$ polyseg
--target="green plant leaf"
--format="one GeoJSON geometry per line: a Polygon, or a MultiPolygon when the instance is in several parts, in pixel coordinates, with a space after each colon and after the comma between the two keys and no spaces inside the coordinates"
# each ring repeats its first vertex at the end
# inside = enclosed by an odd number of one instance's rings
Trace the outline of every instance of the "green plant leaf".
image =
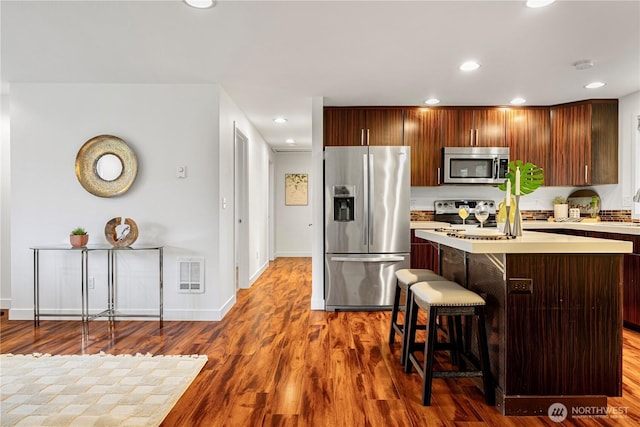
{"type": "Polygon", "coordinates": [[[78,227],[74,229],[73,229],[70,234],[73,235],[86,235],[87,233],[82,227],[78,227]]]}
{"type": "Polygon", "coordinates": [[[497,187],[501,190],[506,192],[506,181],[507,179],[511,181],[511,194],[515,194],[515,180],[516,168],[519,167],[521,175],[520,182],[520,189],[522,195],[530,194],[544,183],[543,169],[529,162],[525,163],[521,160],[517,160],[509,162],[509,171],[505,176],[506,178],[504,182],[497,187]]]}

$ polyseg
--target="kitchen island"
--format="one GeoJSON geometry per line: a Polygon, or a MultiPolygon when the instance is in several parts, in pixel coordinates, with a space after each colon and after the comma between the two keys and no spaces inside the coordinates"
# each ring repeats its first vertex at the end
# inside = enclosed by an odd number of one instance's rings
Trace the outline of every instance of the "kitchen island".
{"type": "Polygon", "coordinates": [[[470,230],[456,238],[446,232],[415,230],[415,236],[437,245],[440,263],[440,274],[480,294],[487,302],[486,317],[491,367],[495,379],[497,408],[505,415],[545,415],[552,404],[563,403],[571,414],[572,408],[607,407],[607,396],[620,396],[622,392],[622,270],[623,254],[633,251],[630,242],[525,231],[521,237],[509,240],[481,240],[469,239],[474,232],[470,230]]]}

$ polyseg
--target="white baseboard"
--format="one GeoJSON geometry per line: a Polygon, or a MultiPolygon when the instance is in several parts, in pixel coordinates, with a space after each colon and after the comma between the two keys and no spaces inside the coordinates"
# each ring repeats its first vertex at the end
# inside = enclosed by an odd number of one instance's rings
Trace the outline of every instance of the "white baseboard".
{"type": "Polygon", "coordinates": [[[12,300],[8,298],[0,298],[0,309],[9,309],[11,306],[11,302],[12,300]]]}
{"type": "Polygon", "coordinates": [[[311,299],[311,310],[320,310],[324,311],[325,309],[325,300],[323,299],[311,299]]]}
{"type": "Polygon", "coordinates": [[[250,277],[249,282],[249,288],[255,283],[268,267],[269,266],[269,262],[267,261],[259,268],[257,272],[256,272],[250,277]]]}

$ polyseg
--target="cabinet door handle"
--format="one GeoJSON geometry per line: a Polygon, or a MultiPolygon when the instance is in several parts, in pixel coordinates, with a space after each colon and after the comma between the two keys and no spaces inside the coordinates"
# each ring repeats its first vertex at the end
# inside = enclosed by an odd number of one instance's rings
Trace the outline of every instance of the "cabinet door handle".
{"type": "Polygon", "coordinates": [[[440,185],[441,183],[441,178],[440,176],[441,168],[438,167],[437,170],[437,184],[440,185]]]}
{"type": "Polygon", "coordinates": [[[473,146],[473,129],[470,129],[470,146],[473,146]]]}
{"type": "Polygon", "coordinates": [[[361,129],[361,146],[365,145],[364,144],[364,129],[365,128],[361,129]]]}
{"type": "Polygon", "coordinates": [[[588,182],[588,165],[585,165],[584,174],[585,184],[589,183],[588,182]]]}
{"type": "Polygon", "coordinates": [[[475,129],[475,146],[478,146],[479,144],[478,129],[475,129]]]}
{"type": "Polygon", "coordinates": [[[370,144],[370,138],[369,140],[370,132],[369,134],[370,130],[368,128],[367,131],[367,135],[366,139],[367,141],[366,145],[369,146],[370,144]]]}

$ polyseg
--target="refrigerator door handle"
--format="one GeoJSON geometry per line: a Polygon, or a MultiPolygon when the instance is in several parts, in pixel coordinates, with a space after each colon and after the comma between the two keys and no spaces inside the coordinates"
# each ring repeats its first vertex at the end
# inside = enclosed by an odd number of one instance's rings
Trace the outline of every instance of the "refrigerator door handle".
{"type": "Polygon", "coordinates": [[[332,256],[330,261],[345,262],[402,262],[405,258],[402,256],[376,256],[372,257],[364,256],[332,256]]]}
{"type": "Polygon", "coordinates": [[[373,215],[375,204],[375,190],[374,185],[375,181],[374,170],[375,172],[374,163],[374,155],[369,153],[369,176],[370,180],[369,189],[369,214],[367,218],[368,225],[369,239],[370,244],[373,244],[374,240],[374,228],[373,215]]]}
{"type": "MultiPolygon", "coordinates": [[[[369,181],[368,177],[369,173],[368,169],[367,154],[363,154],[363,176],[364,210],[363,217],[369,219],[369,181]]],[[[368,232],[369,224],[365,224],[365,229],[363,235],[363,245],[368,246],[368,232]]]]}

